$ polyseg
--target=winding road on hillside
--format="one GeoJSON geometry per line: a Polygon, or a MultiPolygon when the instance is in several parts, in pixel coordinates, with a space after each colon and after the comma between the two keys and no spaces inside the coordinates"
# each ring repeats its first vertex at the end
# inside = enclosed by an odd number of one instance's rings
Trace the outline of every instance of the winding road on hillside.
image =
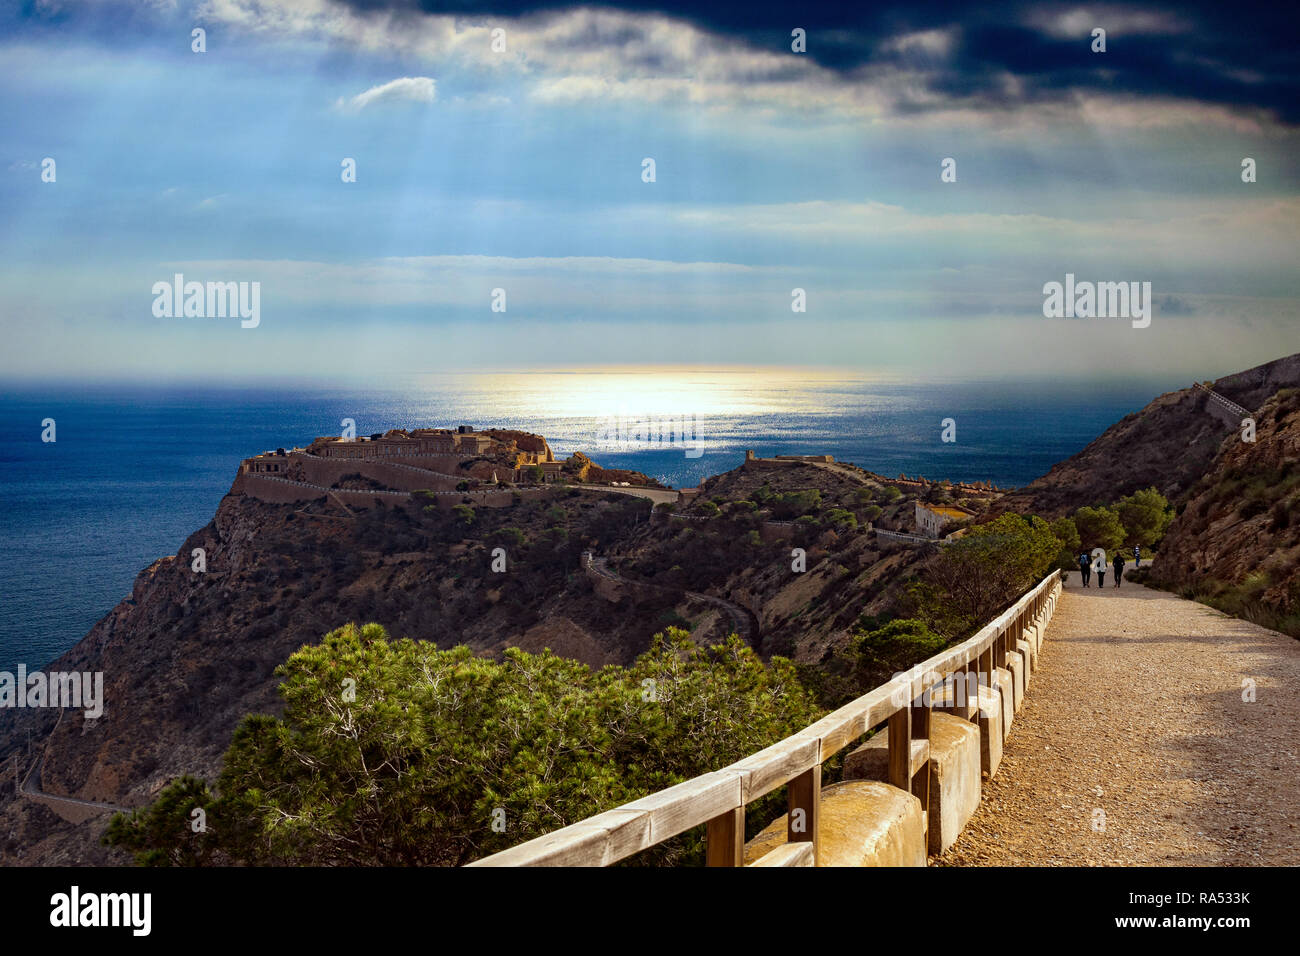
{"type": "Polygon", "coordinates": [[[65,818],[75,822],[81,822],[91,816],[106,812],[131,812],[129,808],[105,802],[89,801],[78,798],[49,794],[41,789],[40,782],[43,764],[54,736],[67,710],[61,708],[58,720],[55,726],[46,739],[41,752],[24,777],[18,791],[23,798],[44,804],[65,818]]]}
{"type": "Polygon", "coordinates": [[[994,779],[984,781],[982,804],[951,850],[936,865],[1300,865],[1300,815],[1296,811],[1300,756],[1300,641],[1173,595],[1136,585],[1081,589],[1076,580],[1063,593],[1046,635],[1034,684],[1006,742],[1002,765],[994,779]]]}

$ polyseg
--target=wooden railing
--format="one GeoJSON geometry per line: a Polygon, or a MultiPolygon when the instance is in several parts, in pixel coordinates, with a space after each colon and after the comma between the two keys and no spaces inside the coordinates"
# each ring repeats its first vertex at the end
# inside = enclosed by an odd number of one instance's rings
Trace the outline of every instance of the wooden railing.
{"type": "MultiPolygon", "coordinates": [[[[706,863],[711,866],[742,866],[746,805],[788,784],[788,842],[750,865],[777,866],[816,865],[822,764],[875,728],[887,724],[890,784],[917,795],[924,811],[929,809],[928,773],[917,774],[929,761],[929,732],[933,689],[955,675],[973,674],[980,683],[990,683],[994,669],[1004,667],[1027,629],[1049,621],[1060,589],[1060,573],[1052,572],[1027,594],[969,639],[944,651],[838,709],[798,733],[722,769],[700,776],[474,862],[470,866],[607,866],[697,826],[707,825],[706,863]]],[[[979,709],[971,699],[963,715],[974,721],[979,709]]]]}

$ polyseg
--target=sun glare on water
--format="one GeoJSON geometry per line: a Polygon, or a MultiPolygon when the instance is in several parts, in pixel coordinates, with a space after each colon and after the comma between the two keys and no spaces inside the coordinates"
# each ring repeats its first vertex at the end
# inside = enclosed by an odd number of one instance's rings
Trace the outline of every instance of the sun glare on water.
{"type": "Polygon", "coordinates": [[[824,385],[847,378],[846,373],[807,369],[651,367],[626,368],[555,370],[489,373],[467,373],[462,377],[471,390],[496,396],[494,401],[558,418],[599,419],[628,415],[708,418],[775,414],[800,410],[811,394],[805,390],[812,383],[824,385]]]}

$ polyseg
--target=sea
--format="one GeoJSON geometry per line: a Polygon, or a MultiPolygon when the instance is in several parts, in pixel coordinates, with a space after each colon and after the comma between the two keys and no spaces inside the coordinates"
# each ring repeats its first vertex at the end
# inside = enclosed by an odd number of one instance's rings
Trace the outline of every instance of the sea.
{"type": "Polygon", "coordinates": [[[151,384],[7,384],[0,394],[0,671],[43,667],[72,646],[130,590],[137,573],[209,521],[245,457],[270,449],[308,444],[315,436],[341,434],[350,419],[359,436],[399,427],[509,427],[543,434],[559,457],[580,450],[604,466],[639,470],[673,487],[689,487],[740,464],[747,448],[759,455],[828,454],[880,473],[1022,486],[1079,450],[1112,424],[1181,382],[1074,381],[920,382],[836,372],[785,370],[647,369],[462,373],[354,385],[268,382],[227,385],[151,384]]]}

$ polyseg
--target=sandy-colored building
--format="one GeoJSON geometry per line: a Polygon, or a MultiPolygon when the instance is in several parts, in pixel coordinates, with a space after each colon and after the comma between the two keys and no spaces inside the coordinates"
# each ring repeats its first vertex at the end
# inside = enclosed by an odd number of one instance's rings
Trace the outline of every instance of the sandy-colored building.
{"type": "Polygon", "coordinates": [[[242,461],[240,471],[242,473],[251,473],[281,475],[288,471],[289,460],[284,449],[280,448],[242,461]]]}
{"type": "Polygon", "coordinates": [[[959,521],[973,516],[972,512],[957,506],[917,502],[915,506],[915,519],[917,533],[931,538],[939,538],[945,525],[953,521],[959,521]]]}

